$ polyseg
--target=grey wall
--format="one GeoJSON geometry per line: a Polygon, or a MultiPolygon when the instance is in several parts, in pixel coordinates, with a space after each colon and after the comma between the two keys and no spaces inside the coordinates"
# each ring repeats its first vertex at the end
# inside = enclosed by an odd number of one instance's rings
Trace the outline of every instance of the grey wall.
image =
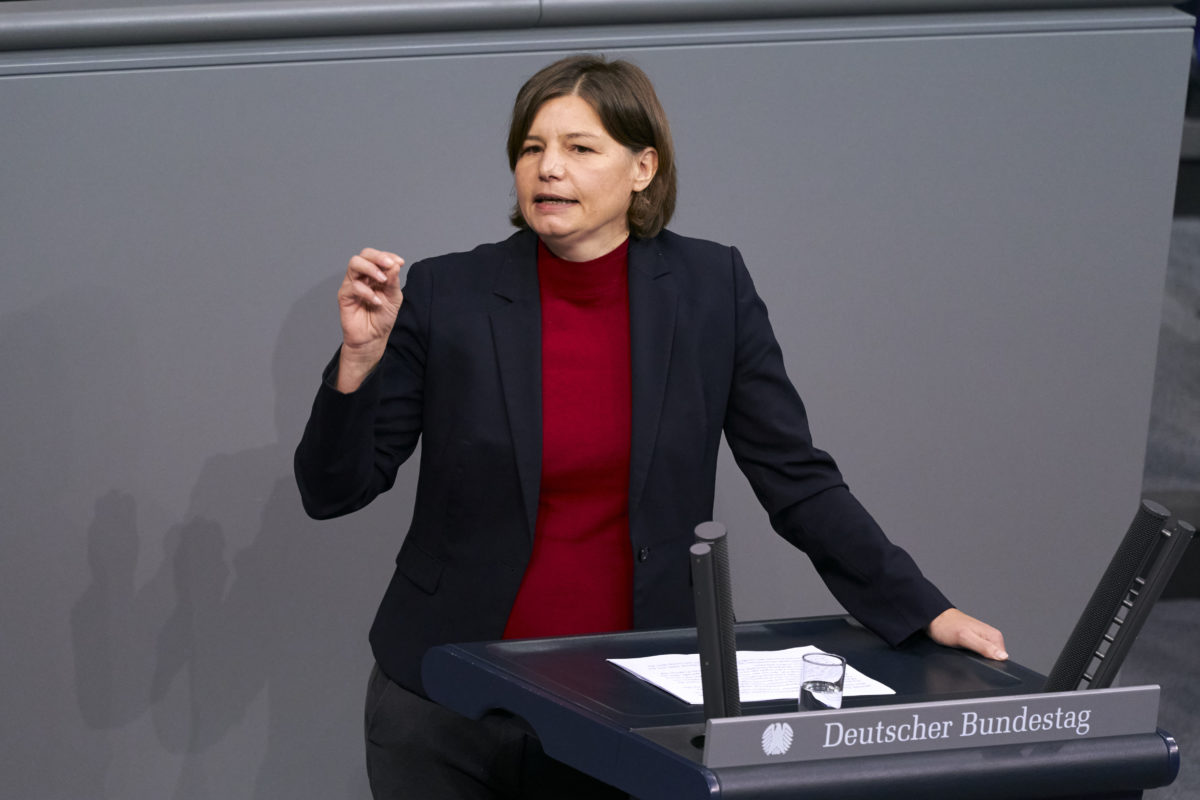
{"type": "MultiPolygon", "coordinates": [[[[5,722],[0,728],[0,795],[27,798],[196,798],[365,797],[358,714],[370,659],[364,636],[408,517],[413,472],[365,512],[323,524],[303,518],[289,463],[321,367],[338,343],[334,290],[348,255],[367,244],[394,248],[411,260],[506,235],[511,184],[502,153],[507,111],[519,82],[563,51],[594,48],[633,58],[654,77],[678,138],[682,197],[675,230],[739,244],[771,309],[795,381],[808,402],[818,442],[837,455],[854,490],[957,603],[1005,628],[1014,657],[1046,670],[1133,512],[1139,495],[1191,33],[1187,16],[1155,9],[592,28],[0,54],[0,526],[0,594],[5,722]]],[[[731,461],[723,462],[716,516],[732,527],[739,616],[747,619],[837,610],[802,556],[776,542],[731,461]]]]}
{"type": "Polygon", "coordinates": [[[740,0],[736,3],[720,0],[199,0],[6,0],[0,32],[0,49],[22,49],[204,42],[254,39],[498,29],[775,19],[791,17],[874,16],[994,11],[1021,11],[1163,6],[1162,0],[740,0]]]}

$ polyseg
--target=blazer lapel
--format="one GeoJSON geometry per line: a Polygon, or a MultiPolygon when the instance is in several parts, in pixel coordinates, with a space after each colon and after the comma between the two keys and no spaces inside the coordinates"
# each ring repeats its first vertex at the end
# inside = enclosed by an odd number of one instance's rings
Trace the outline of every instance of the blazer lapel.
{"type": "Polygon", "coordinates": [[[529,537],[532,543],[535,529],[541,473],[542,435],[541,380],[541,327],[535,239],[532,234],[513,236],[509,257],[499,270],[493,293],[506,301],[490,314],[495,351],[527,517],[529,537]]]}
{"type": "Polygon", "coordinates": [[[632,363],[632,432],[631,437],[629,511],[631,519],[639,504],[650,466],[659,428],[674,333],[678,291],[669,266],[659,250],[657,239],[631,239],[629,251],[629,291],[632,363]]]}

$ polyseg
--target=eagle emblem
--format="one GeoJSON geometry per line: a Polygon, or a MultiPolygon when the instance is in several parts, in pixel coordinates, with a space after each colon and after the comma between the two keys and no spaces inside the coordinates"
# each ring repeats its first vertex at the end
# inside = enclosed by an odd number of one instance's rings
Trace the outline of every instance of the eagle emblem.
{"type": "Polygon", "coordinates": [[[762,748],[764,753],[769,756],[783,755],[788,752],[792,743],[794,734],[792,727],[787,722],[776,722],[767,726],[762,735],[762,748]]]}

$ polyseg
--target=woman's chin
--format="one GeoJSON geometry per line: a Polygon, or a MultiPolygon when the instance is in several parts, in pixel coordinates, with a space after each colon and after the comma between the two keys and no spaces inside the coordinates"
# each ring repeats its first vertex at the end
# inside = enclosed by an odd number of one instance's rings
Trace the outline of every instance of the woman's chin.
{"type": "Polygon", "coordinates": [[[572,231],[565,226],[549,224],[531,224],[530,227],[547,246],[554,250],[556,245],[565,246],[572,240],[572,231]]]}

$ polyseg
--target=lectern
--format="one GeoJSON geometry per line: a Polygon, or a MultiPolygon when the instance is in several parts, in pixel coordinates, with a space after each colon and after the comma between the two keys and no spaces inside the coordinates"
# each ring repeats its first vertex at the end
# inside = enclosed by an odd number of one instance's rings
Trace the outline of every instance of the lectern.
{"type": "MultiPolygon", "coordinates": [[[[1144,789],[1170,784],[1179,770],[1179,753],[1173,738],[1153,725],[1158,693],[1153,689],[1150,730],[1112,735],[1099,730],[1052,741],[976,745],[979,737],[949,749],[766,763],[720,761],[722,766],[706,766],[703,708],[687,704],[609,663],[606,659],[697,652],[696,630],[686,628],[616,634],[448,645],[431,649],[423,663],[423,680],[431,699],[472,718],[500,710],[524,718],[539,736],[547,753],[642,800],[821,798],[845,800],[886,797],[931,798],[1099,798],[1121,800],[1140,797],[1144,789]]],[[[895,695],[845,698],[844,710],[922,703],[927,712],[955,706],[955,701],[1038,694],[1046,678],[1014,662],[999,663],[938,646],[922,637],[895,649],[844,616],[738,624],[735,636],[739,650],[777,650],[810,644],[845,656],[852,666],[895,689],[895,695]]],[[[743,703],[742,716],[794,713],[795,700],[743,703]]]]}

